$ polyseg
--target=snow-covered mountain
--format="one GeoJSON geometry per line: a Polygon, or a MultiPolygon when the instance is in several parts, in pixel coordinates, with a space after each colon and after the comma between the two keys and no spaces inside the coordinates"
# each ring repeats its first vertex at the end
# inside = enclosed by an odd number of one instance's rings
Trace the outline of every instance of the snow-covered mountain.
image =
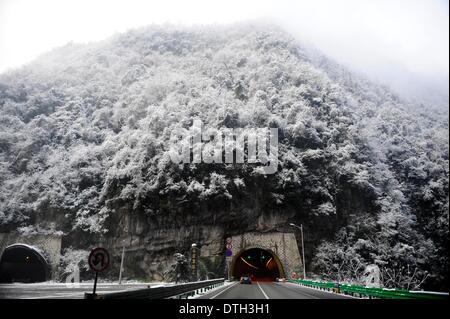
{"type": "Polygon", "coordinates": [[[391,276],[415,271],[413,285],[422,281],[429,289],[447,289],[448,251],[448,179],[449,169],[448,111],[430,113],[403,101],[389,90],[353,74],[324,56],[306,48],[277,27],[264,25],[226,26],[181,28],[170,26],[156,26],[130,31],[101,42],[83,45],[69,44],[44,55],[27,66],[0,76],[0,231],[36,232],[41,233],[63,232],[70,238],[65,245],[66,251],[82,249],[86,243],[127,238],[136,244],[136,274],[157,277],[161,270],[156,264],[176,252],[187,248],[193,240],[201,244],[248,230],[267,231],[281,228],[291,221],[305,224],[309,270],[327,279],[358,279],[361,265],[379,264],[388,286],[404,285],[391,276]],[[277,174],[265,175],[254,165],[197,164],[176,165],[169,160],[168,140],[175,129],[190,127],[194,119],[199,119],[207,126],[221,128],[277,127],[279,131],[279,163],[277,174]]]}

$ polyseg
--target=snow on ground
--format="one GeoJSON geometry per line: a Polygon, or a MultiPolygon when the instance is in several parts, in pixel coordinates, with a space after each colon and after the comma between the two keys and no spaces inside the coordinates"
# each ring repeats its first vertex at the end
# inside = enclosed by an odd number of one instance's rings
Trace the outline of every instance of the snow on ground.
{"type": "MultiPolygon", "coordinates": [[[[54,281],[50,281],[34,283],[22,283],[18,282],[14,283],[8,283],[2,284],[10,287],[15,286],[21,287],[26,286],[30,287],[53,286],[75,286],[73,285],[82,286],[91,286],[94,284],[94,280],[87,280],[77,283],[69,283],[54,281]]],[[[97,284],[100,286],[105,285],[112,286],[116,285],[118,286],[141,285],[149,285],[152,287],[158,287],[168,285],[168,283],[160,282],[143,282],[135,280],[131,280],[123,281],[120,285],[118,282],[99,280],[97,284]]]]}

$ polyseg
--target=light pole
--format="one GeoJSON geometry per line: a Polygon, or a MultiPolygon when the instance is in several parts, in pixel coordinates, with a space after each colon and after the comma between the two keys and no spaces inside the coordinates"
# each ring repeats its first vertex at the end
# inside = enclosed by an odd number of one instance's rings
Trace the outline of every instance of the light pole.
{"type": "Polygon", "coordinates": [[[121,258],[120,268],[119,275],[119,284],[123,283],[122,282],[123,265],[125,252],[125,244],[123,243],[122,253],[121,258]]]}
{"type": "Polygon", "coordinates": [[[303,227],[303,226],[301,223],[300,226],[299,226],[293,223],[290,223],[290,226],[300,229],[301,233],[301,238],[302,250],[303,268],[303,278],[305,281],[306,277],[306,270],[305,266],[306,262],[305,260],[304,245],[303,227]]]}

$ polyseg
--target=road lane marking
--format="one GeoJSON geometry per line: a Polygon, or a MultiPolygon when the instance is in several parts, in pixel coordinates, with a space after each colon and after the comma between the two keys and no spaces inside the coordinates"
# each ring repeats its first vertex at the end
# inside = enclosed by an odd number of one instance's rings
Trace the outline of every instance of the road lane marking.
{"type": "Polygon", "coordinates": [[[233,284],[232,284],[215,295],[210,298],[210,299],[214,299],[218,296],[232,287],[233,287],[238,283],[236,282],[233,284]]]}
{"type": "MultiPolygon", "coordinates": [[[[84,293],[88,291],[84,290],[82,291],[75,291],[71,292],[67,291],[59,291],[61,292],[55,291],[51,293],[53,294],[42,295],[42,291],[36,291],[36,293],[32,295],[19,296],[18,299],[57,299],[61,298],[68,299],[77,299],[81,298],[81,300],[84,296],[84,293]],[[41,295],[34,295],[38,293],[41,295]]],[[[113,293],[117,292],[130,291],[135,290],[131,288],[130,289],[114,290],[104,290],[100,289],[98,292],[99,294],[106,293],[113,293]]]]}
{"type": "MultiPolygon", "coordinates": [[[[287,283],[292,285],[289,286],[296,287],[295,289],[299,289],[297,287],[305,288],[306,290],[310,289],[309,290],[327,294],[335,296],[340,296],[345,297],[341,299],[362,299],[353,296],[347,295],[341,293],[337,293],[326,290],[322,290],[314,288],[301,285],[293,283],[287,283]]],[[[332,298],[326,298],[329,299],[334,299],[332,298]]],[[[323,298],[318,298],[321,299],[325,299],[323,298]]]]}
{"type": "Polygon", "coordinates": [[[347,295],[341,293],[337,293],[325,290],[322,290],[310,287],[304,286],[301,287],[304,288],[311,290],[320,292],[331,295],[335,296],[339,296],[346,297],[342,299],[344,299],[348,298],[349,299],[362,299],[353,296],[347,295]]]}
{"type": "Polygon", "coordinates": [[[59,298],[68,299],[82,299],[84,295],[85,294],[75,293],[59,293],[61,294],[54,295],[36,296],[32,296],[21,298],[17,298],[20,299],[61,299],[59,298]]]}
{"type": "Polygon", "coordinates": [[[263,294],[266,299],[269,299],[268,295],[266,294],[260,285],[258,281],[257,284],[263,294]]]}
{"type": "Polygon", "coordinates": [[[306,292],[302,291],[303,286],[298,285],[297,287],[291,286],[294,289],[289,289],[288,287],[290,286],[285,286],[281,284],[277,283],[275,284],[278,286],[283,287],[290,291],[292,291],[296,293],[301,295],[306,296],[312,299],[321,299],[320,297],[316,296],[313,295],[306,292]]]}

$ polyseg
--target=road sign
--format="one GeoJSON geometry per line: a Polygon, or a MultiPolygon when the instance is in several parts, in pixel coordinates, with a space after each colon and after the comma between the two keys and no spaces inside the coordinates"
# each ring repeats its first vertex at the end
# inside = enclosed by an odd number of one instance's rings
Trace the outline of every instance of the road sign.
{"type": "Polygon", "coordinates": [[[88,262],[90,267],[93,271],[100,272],[101,272],[107,269],[110,263],[110,256],[108,252],[105,248],[99,247],[92,250],[88,258],[88,262]]]}
{"type": "Polygon", "coordinates": [[[88,263],[90,267],[94,272],[95,270],[95,275],[93,291],[93,295],[95,296],[97,284],[98,277],[98,273],[103,271],[107,269],[110,263],[110,256],[108,252],[105,248],[100,247],[96,247],[98,248],[93,249],[89,255],[88,259],[88,263]]]}
{"type": "Polygon", "coordinates": [[[191,276],[193,281],[197,281],[198,280],[197,276],[198,277],[197,273],[198,265],[197,258],[198,260],[198,252],[199,248],[197,248],[197,245],[193,244],[191,250],[191,276]]]}
{"type": "Polygon", "coordinates": [[[226,249],[225,256],[227,257],[231,257],[232,255],[232,239],[233,238],[229,237],[227,238],[226,239],[226,249]]]}

